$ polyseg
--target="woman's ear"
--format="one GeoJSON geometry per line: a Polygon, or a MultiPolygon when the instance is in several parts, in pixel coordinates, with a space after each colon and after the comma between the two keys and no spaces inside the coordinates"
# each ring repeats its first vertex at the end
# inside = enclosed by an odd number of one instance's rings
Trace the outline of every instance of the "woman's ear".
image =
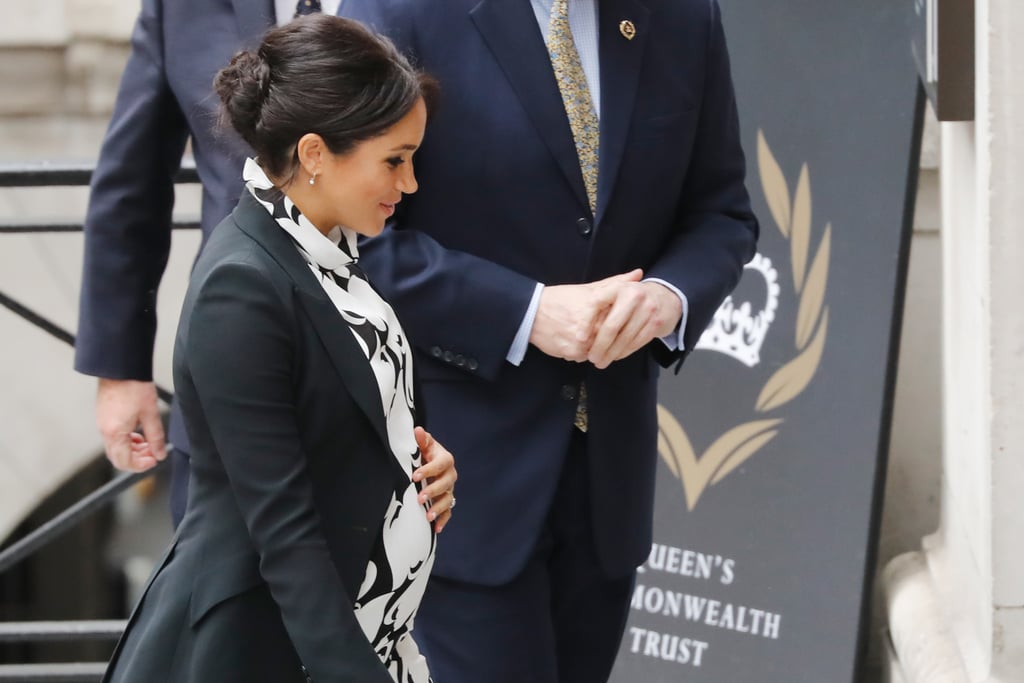
{"type": "Polygon", "coordinates": [[[325,156],[328,151],[325,142],[321,136],[315,133],[306,133],[299,140],[296,147],[296,151],[301,169],[301,176],[312,177],[319,174],[325,162],[325,156]]]}

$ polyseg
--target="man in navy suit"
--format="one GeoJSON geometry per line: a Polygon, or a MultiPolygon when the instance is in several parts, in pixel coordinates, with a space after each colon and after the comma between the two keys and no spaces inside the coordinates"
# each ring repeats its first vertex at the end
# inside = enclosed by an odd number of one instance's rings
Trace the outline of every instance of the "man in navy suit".
{"type": "MultiPolygon", "coordinates": [[[[76,371],[98,377],[97,420],[110,462],[122,469],[141,472],[165,457],[165,440],[151,371],[156,324],[156,294],[169,253],[174,192],[173,180],[189,140],[203,188],[201,223],[203,238],[232,210],[243,187],[241,172],[248,151],[241,141],[217,130],[218,99],[212,93],[213,77],[241,47],[254,44],[270,26],[288,21],[299,11],[308,12],[313,0],[144,0],[132,37],[130,56],[122,77],[116,104],[93,177],[85,226],[85,251],[75,363],[76,371]],[[141,426],[141,435],[131,436],[141,426]]],[[[175,525],[184,513],[187,483],[187,440],[176,410],[171,415],[170,436],[175,448],[171,504],[175,525]]],[[[323,10],[335,12],[340,0],[322,0],[323,10]]]]}
{"type": "Polygon", "coordinates": [[[346,0],[340,11],[388,35],[441,83],[441,104],[415,160],[421,190],[400,204],[388,230],[362,247],[363,266],[400,313],[417,350],[430,430],[460,459],[459,517],[442,540],[415,631],[438,683],[590,683],[607,680],[623,630],[635,573],[651,548],[656,453],[656,390],[659,368],[683,361],[754,253],[758,229],[744,185],[745,166],[723,29],[716,0],[346,0]]]}

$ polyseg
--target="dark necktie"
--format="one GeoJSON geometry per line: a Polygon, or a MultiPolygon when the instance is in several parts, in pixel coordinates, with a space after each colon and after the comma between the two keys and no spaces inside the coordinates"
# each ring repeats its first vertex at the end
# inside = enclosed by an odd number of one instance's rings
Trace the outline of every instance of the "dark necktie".
{"type": "Polygon", "coordinates": [[[320,12],[322,11],[321,3],[320,0],[298,0],[295,12],[293,18],[320,12]]]}

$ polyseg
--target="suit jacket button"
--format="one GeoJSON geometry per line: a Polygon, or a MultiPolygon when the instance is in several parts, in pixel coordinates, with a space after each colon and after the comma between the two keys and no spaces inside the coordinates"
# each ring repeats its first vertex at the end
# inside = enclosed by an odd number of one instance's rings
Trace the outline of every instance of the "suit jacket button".
{"type": "Polygon", "coordinates": [[[442,358],[442,350],[437,346],[433,346],[430,351],[431,355],[436,358],[442,358]]]}
{"type": "Polygon", "coordinates": [[[568,401],[572,401],[576,399],[577,395],[577,391],[575,386],[567,384],[562,386],[561,390],[561,394],[562,398],[568,401]]]}
{"type": "Polygon", "coordinates": [[[579,232],[581,236],[585,237],[589,237],[592,232],[592,226],[590,221],[584,217],[580,217],[577,222],[577,227],[579,232]]]}
{"type": "Polygon", "coordinates": [[[458,353],[455,357],[454,361],[456,365],[461,368],[466,366],[466,360],[464,356],[458,353]]]}
{"type": "Polygon", "coordinates": [[[475,359],[471,358],[467,360],[467,368],[471,371],[475,371],[479,368],[478,361],[475,359]]]}
{"type": "Polygon", "coordinates": [[[454,354],[449,350],[443,351],[443,360],[449,363],[453,362],[454,354]]]}

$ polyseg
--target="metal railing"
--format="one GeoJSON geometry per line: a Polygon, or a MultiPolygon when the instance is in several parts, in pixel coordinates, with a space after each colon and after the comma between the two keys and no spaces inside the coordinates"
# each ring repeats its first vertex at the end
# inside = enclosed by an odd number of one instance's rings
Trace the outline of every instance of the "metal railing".
{"type": "MultiPolygon", "coordinates": [[[[0,623],[0,642],[29,642],[50,641],[115,640],[123,632],[126,622],[122,620],[86,620],[80,621],[12,622],[0,623]]],[[[70,662],[66,663],[20,664],[0,665],[0,680],[41,682],[72,681],[96,681],[102,677],[106,664],[102,662],[70,662]]]]}
{"type": "MultiPolygon", "coordinates": [[[[166,464],[167,460],[146,472],[121,474],[81,499],[21,539],[0,551],[0,575],[27,557],[114,500],[120,493],[152,475],[166,464]]],[[[0,622],[0,643],[22,643],[46,641],[113,641],[119,637],[126,625],[125,620],[67,620],[63,621],[0,622]]],[[[30,165],[0,165],[0,188],[61,187],[85,186],[90,183],[93,166],[83,165],[42,163],[30,165]]],[[[0,664],[0,681],[63,682],[99,682],[106,667],[106,662],[64,662],[52,663],[0,664]]],[[[73,334],[5,292],[0,291],[0,304],[33,326],[72,346],[76,342],[73,334]]],[[[37,223],[0,223],[0,234],[53,233],[82,232],[82,223],[37,223]]],[[[186,166],[175,177],[175,184],[199,183],[195,167],[186,166]]],[[[171,391],[157,385],[159,399],[169,404],[174,396],[171,391]]],[[[174,222],[173,229],[198,229],[198,222],[174,222]]]]}

